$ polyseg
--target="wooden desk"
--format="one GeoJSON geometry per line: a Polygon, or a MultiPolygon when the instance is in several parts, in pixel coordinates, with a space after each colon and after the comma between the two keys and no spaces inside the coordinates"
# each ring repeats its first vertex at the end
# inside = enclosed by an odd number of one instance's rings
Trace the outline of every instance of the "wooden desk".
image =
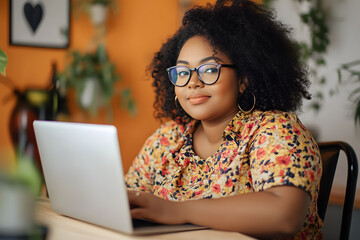
{"type": "Polygon", "coordinates": [[[166,240],[199,240],[203,239],[205,240],[220,239],[225,240],[229,239],[240,240],[251,240],[252,238],[243,234],[233,232],[229,232],[212,230],[200,230],[174,233],[145,236],[131,236],[114,231],[91,224],[81,221],[60,215],[52,210],[49,201],[46,199],[38,199],[36,207],[36,220],[38,224],[46,225],[49,229],[47,240],[79,239],[95,240],[102,239],[133,240],[153,239],[166,240]]]}

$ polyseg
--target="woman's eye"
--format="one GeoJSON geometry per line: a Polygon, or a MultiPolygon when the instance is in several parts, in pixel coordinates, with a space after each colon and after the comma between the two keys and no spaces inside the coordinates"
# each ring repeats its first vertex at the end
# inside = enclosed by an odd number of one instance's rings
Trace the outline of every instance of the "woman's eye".
{"type": "Polygon", "coordinates": [[[211,68],[207,68],[204,72],[205,73],[217,73],[218,71],[219,70],[215,67],[211,68]]]}
{"type": "Polygon", "coordinates": [[[178,76],[182,77],[190,75],[189,74],[189,72],[187,71],[180,71],[179,73],[178,71],[178,76]]]}

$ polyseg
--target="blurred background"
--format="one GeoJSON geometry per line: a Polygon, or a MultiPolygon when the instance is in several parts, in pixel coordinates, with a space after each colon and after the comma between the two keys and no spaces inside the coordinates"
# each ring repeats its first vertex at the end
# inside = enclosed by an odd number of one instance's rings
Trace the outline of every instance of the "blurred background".
{"type": "MultiPolygon", "coordinates": [[[[65,121],[111,124],[117,126],[124,168],[125,172],[147,138],[161,123],[153,118],[153,106],[154,96],[151,79],[147,69],[155,53],[161,46],[179,27],[185,10],[194,5],[202,5],[215,0],[94,0],[48,1],[0,0],[0,49],[7,53],[8,61],[5,76],[0,76],[0,169],[10,169],[16,166],[16,151],[14,141],[22,141],[16,136],[20,130],[22,110],[27,110],[27,118],[31,120],[38,118],[65,121]],[[36,4],[58,4],[65,1],[65,15],[61,16],[65,22],[69,19],[68,26],[45,24],[46,16],[56,18],[57,14],[46,15],[37,8],[36,4]],[[41,35],[41,30],[44,26],[49,34],[54,30],[61,31],[63,41],[53,43],[49,36],[41,35]],[[92,2],[105,6],[107,13],[105,18],[97,18],[91,7],[92,2]],[[75,77],[72,72],[81,61],[88,63],[91,59],[93,65],[75,77]],[[106,76],[96,85],[87,84],[90,74],[106,76]],[[18,4],[25,4],[29,2],[28,14],[18,18],[18,4]],[[97,71],[99,64],[108,69],[108,74],[97,71]],[[82,78],[80,86],[73,82],[76,77],[82,78]],[[38,40],[36,36],[48,38],[48,42],[38,40]],[[30,32],[24,39],[20,36],[26,31],[30,32]],[[101,94],[95,89],[105,89],[101,94]],[[28,23],[24,25],[19,24],[20,20],[28,23]],[[106,86],[102,85],[111,82],[106,86]]],[[[355,91],[359,86],[360,33],[359,29],[360,17],[358,13],[360,2],[356,0],[309,0],[305,1],[293,0],[268,0],[269,7],[274,8],[279,19],[294,28],[294,37],[303,44],[304,61],[309,64],[313,83],[310,89],[314,100],[306,102],[299,116],[302,121],[312,132],[318,141],[329,141],[340,140],[348,142],[360,158],[360,124],[354,120],[359,99],[355,91]],[[320,37],[319,46],[313,46],[313,40],[320,37]]],[[[345,160],[340,160],[335,177],[335,185],[341,187],[345,186],[347,166],[345,160]]],[[[359,203],[354,214],[352,226],[359,225],[359,203]]],[[[335,204],[332,211],[335,219],[338,214],[335,204]]],[[[353,227],[353,236],[360,236],[359,231],[353,227]]],[[[36,151],[36,146],[29,149],[25,147],[22,151],[36,151]]],[[[356,201],[360,202],[358,189],[356,201]]]]}
{"type": "MultiPolygon", "coordinates": [[[[159,50],[163,42],[173,34],[179,26],[183,11],[180,1],[173,1],[161,0],[147,1],[139,0],[129,1],[115,0],[115,6],[110,6],[105,24],[106,32],[103,37],[108,57],[115,66],[116,71],[120,78],[113,85],[114,93],[110,103],[112,111],[112,119],[107,116],[106,109],[100,108],[95,115],[83,110],[76,101],[75,94],[70,87],[66,97],[69,114],[67,120],[71,121],[84,122],[113,124],[118,128],[120,145],[125,169],[127,169],[147,137],[161,124],[153,118],[153,107],[154,95],[149,74],[146,69],[150,63],[155,52],[159,50]],[[114,94],[128,87],[137,109],[132,113],[126,108],[121,108],[121,96],[114,94]]],[[[14,45],[9,43],[9,0],[1,0],[0,5],[0,48],[8,55],[8,64],[6,70],[6,76],[21,92],[29,88],[46,89],[51,83],[53,76],[53,64],[56,64],[57,71],[61,73],[66,69],[68,62],[67,54],[73,50],[83,53],[94,51],[94,36],[98,30],[87,13],[82,9],[73,9],[79,1],[71,1],[73,8],[70,13],[69,48],[50,48],[14,45]]],[[[15,96],[8,99],[14,90],[1,83],[0,88],[0,167],[5,168],[11,168],[15,163],[15,153],[9,130],[11,114],[17,102],[15,96]]],[[[205,1],[194,1],[193,3],[204,4],[205,1]]],[[[191,1],[185,1],[186,7],[191,1]]]]}

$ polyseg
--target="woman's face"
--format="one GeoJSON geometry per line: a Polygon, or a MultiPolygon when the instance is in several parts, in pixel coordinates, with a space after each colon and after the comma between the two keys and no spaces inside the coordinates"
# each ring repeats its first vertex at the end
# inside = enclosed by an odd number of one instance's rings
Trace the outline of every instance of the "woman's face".
{"type": "MultiPolygon", "coordinates": [[[[240,84],[235,71],[233,68],[222,67],[220,73],[218,80],[214,85],[206,85],[199,80],[195,71],[191,72],[191,77],[187,85],[181,87],[175,86],[175,93],[183,109],[194,119],[204,121],[215,122],[231,118],[238,112],[237,99],[240,89],[240,84]]],[[[187,41],[181,50],[177,60],[177,66],[185,66],[189,68],[196,68],[200,65],[206,63],[232,64],[229,57],[217,49],[214,56],[213,48],[205,37],[199,36],[194,36],[187,41]]]]}

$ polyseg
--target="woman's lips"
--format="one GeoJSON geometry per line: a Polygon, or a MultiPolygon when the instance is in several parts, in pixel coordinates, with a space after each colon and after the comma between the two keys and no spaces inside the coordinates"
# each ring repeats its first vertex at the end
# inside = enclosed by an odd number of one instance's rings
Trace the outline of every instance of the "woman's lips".
{"type": "Polygon", "coordinates": [[[195,96],[190,96],[188,99],[190,103],[196,105],[196,104],[200,104],[206,102],[210,97],[211,96],[203,95],[193,95],[195,96]]]}

